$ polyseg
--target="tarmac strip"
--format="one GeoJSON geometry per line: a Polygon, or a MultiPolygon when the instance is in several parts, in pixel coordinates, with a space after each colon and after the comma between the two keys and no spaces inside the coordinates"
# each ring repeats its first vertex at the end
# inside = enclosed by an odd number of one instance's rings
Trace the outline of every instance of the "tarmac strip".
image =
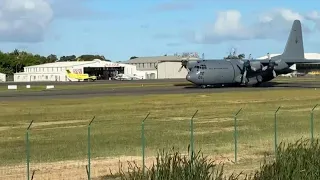
{"type": "Polygon", "coordinates": [[[320,88],[320,83],[314,82],[300,82],[298,83],[267,83],[262,86],[264,87],[228,87],[212,88],[208,88],[202,89],[197,87],[191,86],[175,86],[155,87],[151,87],[119,88],[112,89],[110,88],[104,89],[66,90],[50,90],[27,92],[4,92],[0,93],[0,101],[34,100],[41,99],[49,99],[64,98],[62,99],[71,98],[87,98],[91,97],[112,96],[140,95],[161,94],[178,94],[201,93],[215,93],[231,91],[255,91],[272,90],[281,89],[288,88],[286,89],[309,88],[320,88]]]}

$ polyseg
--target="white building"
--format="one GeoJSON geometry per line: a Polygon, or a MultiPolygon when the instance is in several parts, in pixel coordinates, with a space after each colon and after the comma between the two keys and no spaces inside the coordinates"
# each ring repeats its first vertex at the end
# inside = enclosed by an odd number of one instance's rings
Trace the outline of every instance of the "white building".
{"type": "Polygon", "coordinates": [[[0,73],[0,82],[6,82],[6,74],[0,73]]]}
{"type": "Polygon", "coordinates": [[[134,65],[136,66],[138,71],[142,71],[146,73],[146,78],[149,79],[168,79],[181,78],[185,78],[187,74],[187,70],[183,67],[179,73],[179,70],[181,66],[181,61],[184,60],[188,59],[192,60],[199,59],[198,57],[190,55],[189,57],[182,56],[176,55],[170,55],[166,56],[161,56],[143,57],[139,57],[132,59],[129,60],[123,63],[134,65]]]}
{"type": "Polygon", "coordinates": [[[132,75],[140,76],[145,79],[145,73],[137,70],[136,66],[132,65],[110,62],[97,59],[92,61],[82,61],[60,62],[50,63],[38,65],[24,67],[24,72],[14,73],[14,81],[17,82],[43,81],[69,81],[69,78],[67,76],[66,71],[68,68],[71,72],[81,74],[88,73],[89,75],[93,75],[87,72],[95,72],[94,76],[95,75],[110,76],[117,74],[121,74],[132,75]]]}
{"type": "Polygon", "coordinates": [[[159,63],[158,64],[158,78],[161,79],[181,78],[185,78],[188,72],[186,68],[181,68],[181,62],[161,62],[159,63]]]}

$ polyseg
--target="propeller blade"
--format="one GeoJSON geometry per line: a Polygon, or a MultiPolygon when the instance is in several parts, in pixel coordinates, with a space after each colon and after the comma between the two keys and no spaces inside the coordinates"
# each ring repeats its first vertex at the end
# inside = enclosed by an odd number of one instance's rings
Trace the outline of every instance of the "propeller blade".
{"type": "Polygon", "coordinates": [[[242,71],[241,67],[238,65],[237,66],[240,71],[242,71]]]}
{"type": "Polygon", "coordinates": [[[273,69],[273,76],[276,77],[276,73],[273,69]]]}
{"type": "Polygon", "coordinates": [[[267,67],[269,66],[265,66],[261,69],[264,71],[269,68],[267,67]]]}
{"type": "Polygon", "coordinates": [[[243,82],[244,83],[245,83],[246,73],[247,75],[247,70],[245,69],[242,80],[243,82]]]}
{"type": "Polygon", "coordinates": [[[182,70],[183,66],[181,66],[178,71],[179,72],[182,70]]]}

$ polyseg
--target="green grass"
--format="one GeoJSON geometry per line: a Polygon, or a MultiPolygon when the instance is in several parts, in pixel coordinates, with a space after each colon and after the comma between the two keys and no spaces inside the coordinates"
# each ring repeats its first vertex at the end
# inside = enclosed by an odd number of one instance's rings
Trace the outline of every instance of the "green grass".
{"type": "Polygon", "coordinates": [[[190,159],[190,155],[182,155],[179,151],[175,151],[173,147],[172,152],[163,151],[158,153],[156,159],[154,163],[151,168],[146,168],[144,173],[143,169],[135,163],[128,163],[129,167],[127,171],[123,169],[120,164],[119,171],[117,174],[113,174],[103,177],[106,179],[111,176],[114,178],[118,178],[122,180],[127,180],[131,179],[140,180],[145,180],[149,179],[158,180],[213,180],[222,180],[224,174],[223,167],[211,160],[205,156],[200,152],[195,152],[190,159]]]}
{"type": "Polygon", "coordinates": [[[277,150],[278,154],[276,161],[272,160],[269,162],[265,161],[260,170],[255,172],[254,176],[251,178],[254,180],[282,179],[299,179],[310,180],[319,179],[320,171],[319,167],[320,163],[320,154],[319,139],[315,139],[314,143],[310,143],[310,140],[306,139],[302,139],[292,143],[281,143],[277,150]]]}
{"type": "Polygon", "coordinates": [[[225,174],[224,163],[218,163],[199,152],[197,152],[191,157],[189,155],[184,155],[177,151],[173,148],[172,152],[163,151],[157,155],[156,159],[150,168],[145,168],[145,174],[141,167],[135,163],[129,163],[128,169],[124,170],[121,163],[117,173],[105,176],[102,178],[107,180],[111,178],[125,180],[133,179],[138,180],[146,180],[150,179],[155,180],[182,180],[180,179],[189,180],[238,180],[242,179],[247,180],[259,180],[282,179],[311,179],[309,180],[319,179],[320,171],[319,167],[320,163],[319,154],[320,149],[319,144],[319,139],[317,139],[312,143],[307,139],[300,139],[294,143],[281,142],[279,146],[277,146],[277,158],[275,159],[265,158],[263,163],[259,170],[249,174],[241,173],[230,174],[229,176],[225,174]]]}
{"type": "MultiPolygon", "coordinates": [[[[233,160],[233,115],[238,109],[243,108],[238,118],[239,122],[238,154],[239,166],[250,165],[252,160],[262,157],[264,153],[273,154],[273,114],[279,105],[283,106],[278,115],[278,141],[286,139],[293,141],[302,136],[306,137],[310,136],[309,112],[314,105],[320,101],[319,91],[303,89],[299,90],[286,90],[256,91],[254,92],[232,92],[205,94],[155,95],[141,96],[109,97],[74,99],[62,99],[13,102],[0,102],[2,112],[0,116],[0,147],[1,165],[16,163],[23,163],[25,159],[25,135],[26,129],[31,120],[34,120],[30,133],[31,149],[31,162],[44,162],[86,158],[87,146],[87,125],[93,116],[97,116],[92,125],[92,133],[91,142],[92,157],[113,157],[122,155],[141,156],[141,122],[148,112],[152,113],[145,122],[146,152],[147,157],[155,154],[158,149],[176,147],[184,150],[190,141],[189,120],[195,111],[199,110],[194,120],[195,150],[201,149],[205,154],[218,157],[222,155],[233,160]]],[[[315,134],[318,138],[320,124],[318,118],[319,114],[316,108],[315,119],[315,134]]]]}

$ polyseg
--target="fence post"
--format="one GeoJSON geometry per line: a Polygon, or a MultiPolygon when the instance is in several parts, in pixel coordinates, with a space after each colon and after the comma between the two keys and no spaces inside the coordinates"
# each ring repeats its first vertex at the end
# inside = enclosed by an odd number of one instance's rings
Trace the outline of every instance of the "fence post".
{"type": "Polygon", "coordinates": [[[150,111],[145,118],[143,120],[141,126],[141,131],[142,147],[142,151],[143,165],[142,163],[143,169],[143,177],[145,174],[145,143],[144,128],[144,123],[145,121],[148,117],[150,113],[150,111]]]}
{"type": "Polygon", "coordinates": [[[88,180],[92,179],[91,178],[91,153],[90,148],[91,150],[90,139],[91,134],[90,136],[91,130],[91,124],[95,118],[95,116],[94,116],[88,125],[88,168],[87,172],[88,180]]]}
{"type": "Polygon", "coordinates": [[[237,116],[240,112],[242,109],[241,107],[236,114],[234,116],[234,135],[235,149],[235,163],[237,163],[237,116]]]}
{"type": "Polygon", "coordinates": [[[314,109],[319,105],[317,104],[316,104],[311,111],[310,124],[311,128],[310,126],[311,130],[311,144],[313,144],[314,138],[314,115],[313,117],[314,113],[314,109]]]}
{"type": "Polygon", "coordinates": [[[274,117],[274,146],[275,154],[277,157],[277,143],[278,145],[277,140],[277,113],[281,107],[280,105],[276,111],[275,110],[274,117]]]}
{"type": "Polygon", "coordinates": [[[29,167],[30,169],[29,163],[30,165],[30,154],[29,139],[29,131],[31,126],[33,122],[33,120],[32,120],[29,125],[26,132],[26,153],[27,169],[27,180],[31,179],[30,178],[30,171],[29,167]]]}
{"type": "Polygon", "coordinates": [[[194,137],[193,130],[194,132],[193,127],[193,120],[198,111],[197,109],[196,111],[193,115],[190,121],[190,139],[191,153],[190,152],[191,158],[191,162],[193,158],[194,148],[194,137]]]}

